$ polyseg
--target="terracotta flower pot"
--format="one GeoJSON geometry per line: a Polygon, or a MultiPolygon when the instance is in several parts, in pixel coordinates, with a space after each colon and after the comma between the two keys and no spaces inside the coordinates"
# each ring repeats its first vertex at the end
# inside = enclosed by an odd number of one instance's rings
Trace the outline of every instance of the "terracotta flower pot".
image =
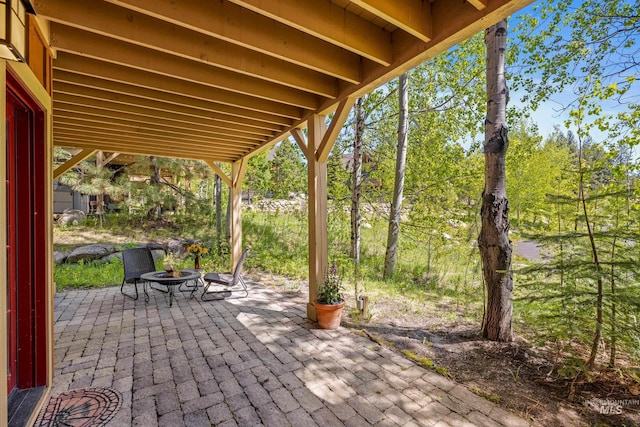
{"type": "Polygon", "coordinates": [[[322,303],[315,302],[317,321],[319,326],[323,329],[337,329],[339,326],[341,321],[341,317],[344,305],[344,301],[338,304],[321,304],[322,303]]]}

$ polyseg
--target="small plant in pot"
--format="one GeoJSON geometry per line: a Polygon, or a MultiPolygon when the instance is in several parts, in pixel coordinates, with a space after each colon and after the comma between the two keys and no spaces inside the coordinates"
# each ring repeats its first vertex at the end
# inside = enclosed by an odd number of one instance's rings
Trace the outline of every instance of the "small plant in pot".
{"type": "Polygon", "coordinates": [[[325,276],[324,281],[319,287],[315,303],[318,326],[324,329],[337,329],[340,324],[344,303],[343,289],[340,275],[334,262],[325,276]]]}

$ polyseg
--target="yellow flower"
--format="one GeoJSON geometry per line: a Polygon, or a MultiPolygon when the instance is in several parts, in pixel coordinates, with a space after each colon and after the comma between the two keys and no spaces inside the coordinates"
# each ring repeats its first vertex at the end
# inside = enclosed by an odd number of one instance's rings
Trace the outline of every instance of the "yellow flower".
{"type": "Polygon", "coordinates": [[[202,246],[198,244],[192,244],[188,246],[187,247],[187,253],[193,253],[197,255],[203,255],[208,253],[208,248],[202,246]]]}

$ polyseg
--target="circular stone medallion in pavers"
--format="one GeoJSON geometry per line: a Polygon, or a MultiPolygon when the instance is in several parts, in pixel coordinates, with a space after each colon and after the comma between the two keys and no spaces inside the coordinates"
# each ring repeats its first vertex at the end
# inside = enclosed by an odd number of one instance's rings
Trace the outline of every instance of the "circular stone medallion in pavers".
{"type": "Polygon", "coordinates": [[[97,427],[106,425],[115,415],[122,405],[122,395],[116,390],[105,388],[84,388],[64,392],[55,397],[50,398],[48,405],[43,410],[35,424],[36,427],[59,427],[63,426],[84,427],[97,427]]]}

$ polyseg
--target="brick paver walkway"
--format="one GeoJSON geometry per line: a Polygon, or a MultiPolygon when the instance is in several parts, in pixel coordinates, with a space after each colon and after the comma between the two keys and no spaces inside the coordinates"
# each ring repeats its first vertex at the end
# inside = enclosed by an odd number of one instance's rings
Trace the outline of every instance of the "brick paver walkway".
{"type": "Polygon", "coordinates": [[[361,425],[442,426],[529,426],[527,422],[497,407],[453,382],[419,366],[401,356],[343,328],[336,331],[320,330],[306,319],[304,306],[258,284],[249,283],[251,291],[249,298],[223,301],[204,302],[180,293],[170,308],[161,293],[152,291],[150,302],[134,301],[121,295],[118,287],[62,292],[55,296],[55,373],[52,396],[68,390],[90,387],[103,387],[118,390],[123,398],[122,406],[109,426],[255,426],[357,426],[361,425]]]}

